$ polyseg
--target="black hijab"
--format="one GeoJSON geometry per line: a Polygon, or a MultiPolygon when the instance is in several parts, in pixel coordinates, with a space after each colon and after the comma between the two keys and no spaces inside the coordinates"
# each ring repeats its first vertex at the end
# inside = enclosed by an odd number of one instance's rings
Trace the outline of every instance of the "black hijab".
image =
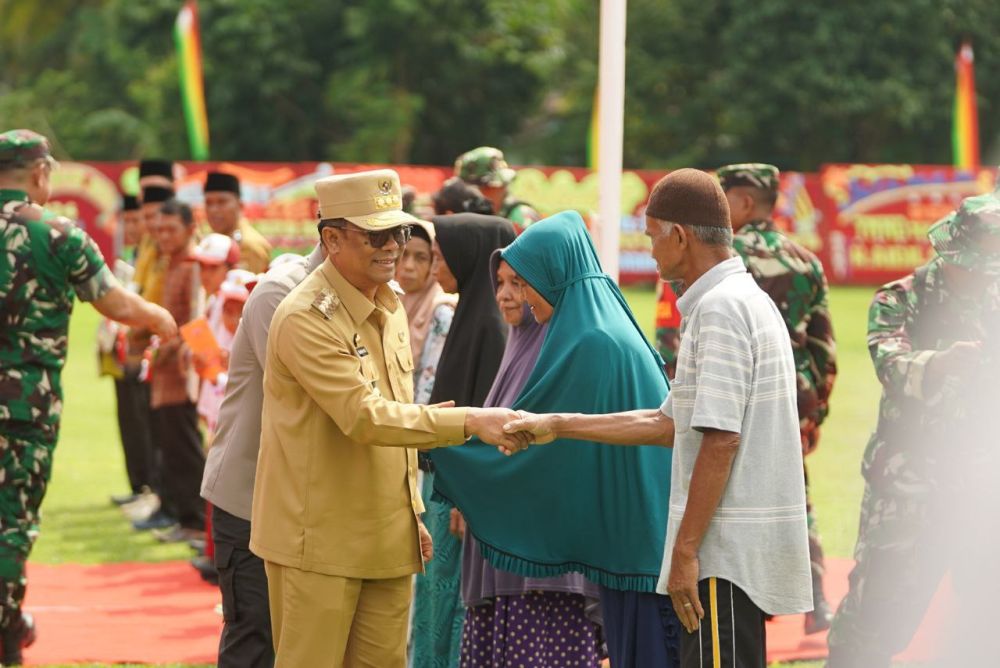
{"type": "Polygon", "coordinates": [[[481,407],[490,389],[503,357],[508,327],[496,306],[492,280],[490,259],[494,250],[505,247],[514,241],[515,233],[512,224],[504,218],[467,213],[433,217],[436,239],[449,269],[458,281],[459,302],[438,364],[430,404],[454,399],[457,406],[481,407]]]}

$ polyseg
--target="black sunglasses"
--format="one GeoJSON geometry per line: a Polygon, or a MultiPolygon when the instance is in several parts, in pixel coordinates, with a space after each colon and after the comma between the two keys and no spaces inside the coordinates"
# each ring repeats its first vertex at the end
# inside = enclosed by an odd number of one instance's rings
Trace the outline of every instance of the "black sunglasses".
{"type": "Polygon", "coordinates": [[[412,237],[412,225],[402,225],[392,228],[376,231],[371,231],[350,227],[346,222],[325,220],[321,220],[319,224],[320,230],[324,227],[333,227],[350,232],[360,233],[367,235],[370,246],[377,249],[384,247],[391,237],[400,246],[405,245],[412,237]]]}

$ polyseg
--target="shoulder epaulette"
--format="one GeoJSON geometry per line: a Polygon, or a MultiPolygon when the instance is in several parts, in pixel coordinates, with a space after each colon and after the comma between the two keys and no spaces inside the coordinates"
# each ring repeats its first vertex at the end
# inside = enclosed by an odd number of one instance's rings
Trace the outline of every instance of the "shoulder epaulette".
{"type": "Polygon", "coordinates": [[[311,308],[315,310],[322,315],[325,319],[330,320],[340,305],[340,299],[332,290],[326,289],[322,289],[317,295],[311,304],[311,308]]]}

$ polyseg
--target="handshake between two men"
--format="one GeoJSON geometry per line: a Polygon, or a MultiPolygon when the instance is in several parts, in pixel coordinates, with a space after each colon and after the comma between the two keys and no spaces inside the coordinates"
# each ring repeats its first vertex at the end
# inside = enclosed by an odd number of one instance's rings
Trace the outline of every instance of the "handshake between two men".
{"type": "MultiPolygon", "coordinates": [[[[486,443],[496,446],[500,452],[508,456],[525,449],[532,443],[547,443],[555,438],[548,423],[545,418],[556,417],[549,415],[536,415],[525,412],[502,408],[472,408],[467,412],[465,429],[467,436],[476,436],[486,443]]],[[[445,402],[437,406],[445,407],[452,406],[454,402],[445,402]]]]}
{"type": "Polygon", "coordinates": [[[674,421],[657,409],[647,409],[600,415],[570,414],[536,414],[499,408],[485,409],[471,409],[467,418],[467,434],[477,436],[487,443],[495,445],[504,454],[508,456],[525,449],[532,444],[546,444],[558,438],[593,441],[617,445],[657,445],[672,448],[674,439],[674,421]]]}

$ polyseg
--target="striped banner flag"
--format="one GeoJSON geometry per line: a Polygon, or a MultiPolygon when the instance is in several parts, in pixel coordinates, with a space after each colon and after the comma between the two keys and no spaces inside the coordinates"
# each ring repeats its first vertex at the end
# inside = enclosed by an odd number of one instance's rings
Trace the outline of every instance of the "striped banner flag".
{"type": "Polygon", "coordinates": [[[591,119],[588,130],[587,143],[587,167],[594,172],[598,171],[599,131],[600,116],[599,111],[599,86],[595,86],[591,119]]]}
{"type": "Polygon", "coordinates": [[[204,90],[201,43],[196,0],[187,0],[178,14],[174,28],[174,36],[177,54],[181,94],[191,153],[193,160],[207,160],[209,156],[209,132],[204,90]]]}
{"type": "Polygon", "coordinates": [[[970,43],[964,41],[958,52],[955,65],[956,73],[956,90],[954,104],[952,137],[954,166],[965,169],[976,169],[980,166],[978,116],[975,91],[973,50],[970,43]]]}

